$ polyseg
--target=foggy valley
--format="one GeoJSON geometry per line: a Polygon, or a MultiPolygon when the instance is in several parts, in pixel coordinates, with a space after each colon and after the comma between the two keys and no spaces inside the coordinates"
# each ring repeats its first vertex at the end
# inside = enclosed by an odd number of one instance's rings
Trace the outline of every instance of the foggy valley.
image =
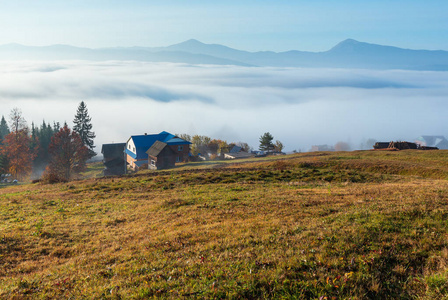
{"type": "Polygon", "coordinates": [[[97,137],[95,141],[98,149],[104,143],[125,141],[132,134],[155,133],[165,130],[175,133],[199,134],[232,141],[244,141],[257,150],[259,136],[268,130],[275,138],[283,142],[286,151],[308,151],[313,144],[334,144],[339,141],[348,142],[353,149],[358,149],[362,142],[370,138],[383,141],[400,140],[413,140],[421,135],[446,135],[446,123],[448,76],[446,72],[428,71],[305,68],[261,67],[250,67],[226,65],[200,65],[127,61],[108,61],[104,62],[84,61],[21,61],[15,62],[3,62],[0,74],[0,98],[2,102],[1,114],[7,116],[12,108],[19,107],[29,124],[54,121],[67,122],[70,127],[75,110],[80,101],[85,101],[88,106],[97,137]]]}

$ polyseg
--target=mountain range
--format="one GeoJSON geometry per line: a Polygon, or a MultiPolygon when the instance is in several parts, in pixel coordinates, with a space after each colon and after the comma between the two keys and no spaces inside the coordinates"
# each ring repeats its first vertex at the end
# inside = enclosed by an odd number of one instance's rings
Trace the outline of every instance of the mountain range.
{"type": "Polygon", "coordinates": [[[64,45],[56,45],[39,47],[14,44],[0,45],[0,60],[94,60],[98,61],[115,60],[127,60],[153,62],[165,62],[195,64],[231,65],[246,66],[295,67],[318,68],[349,68],[382,69],[426,70],[439,71],[448,71],[448,51],[418,50],[413,50],[367,43],[349,39],[341,42],[329,50],[321,52],[310,52],[293,50],[285,52],[275,52],[269,51],[251,52],[234,49],[223,45],[215,44],[208,44],[192,39],[181,43],[165,47],[123,47],[90,49],[64,45]]]}

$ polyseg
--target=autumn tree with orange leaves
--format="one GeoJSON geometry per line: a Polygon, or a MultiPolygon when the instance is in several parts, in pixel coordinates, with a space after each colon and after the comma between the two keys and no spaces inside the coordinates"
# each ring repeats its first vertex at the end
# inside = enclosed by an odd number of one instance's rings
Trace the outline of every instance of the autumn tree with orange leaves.
{"type": "Polygon", "coordinates": [[[64,181],[68,181],[78,174],[86,169],[86,162],[89,157],[89,150],[83,143],[80,136],[65,125],[51,138],[51,142],[49,146],[50,161],[44,175],[44,179],[50,182],[64,181]]]}
{"type": "Polygon", "coordinates": [[[9,171],[15,179],[23,180],[27,178],[31,174],[32,170],[32,164],[33,160],[36,156],[37,148],[31,149],[31,139],[28,132],[28,129],[20,129],[22,130],[12,132],[5,137],[3,141],[2,149],[2,153],[5,154],[7,159],[9,163],[9,171]]]}
{"type": "Polygon", "coordinates": [[[15,178],[21,180],[26,179],[31,174],[32,168],[32,163],[36,155],[38,149],[35,147],[31,150],[31,145],[32,143],[28,128],[20,110],[15,107],[10,113],[11,132],[5,136],[2,142],[1,149],[2,154],[6,156],[9,166],[8,172],[15,178]]]}

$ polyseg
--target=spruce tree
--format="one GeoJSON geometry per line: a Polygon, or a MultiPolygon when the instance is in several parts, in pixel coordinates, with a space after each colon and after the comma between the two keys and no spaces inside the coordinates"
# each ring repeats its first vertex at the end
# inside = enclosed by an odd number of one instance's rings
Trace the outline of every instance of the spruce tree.
{"type": "Polygon", "coordinates": [[[8,125],[3,115],[0,122],[0,174],[2,174],[7,173],[8,169],[8,163],[6,155],[2,150],[2,143],[4,139],[10,132],[8,125]]]}
{"type": "Polygon", "coordinates": [[[39,128],[34,125],[34,122],[32,122],[31,131],[31,142],[30,146],[32,150],[36,149],[36,153],[38,152],[39,144],[40,146],[39,139],[39,128]]]}
{"type": "Polygon", "coordinates": [[[10,133],[10,131],[6,121],[3,115],[2,118],[0,122],[0,141],[3,140],[4,137],[10,133]]]}
{"type": "Polygon", "coordinates": [[[89,116],[87,108],[83,100],[79,105],[75,116],[74,123],[73,131],[75,131],[80,137],[84,145],[89,149],[89,153],[88,157],[91,158],[97,154],[93,151],[94,145],[94,141],[92,140],[96,137],[94,132],[90,131],[92,130],[91,117],[89,116]]]}
{"type": "Polygon", "coordinates": [[[259,149],[262,151],[266,151],[273,150],[274,148],[274,144],[272,143],[273,137],[268,131],[261,136],[259,140],[260,144],[259,149]]]}
{"type": "MultiPolygon", "coordinates": [[[[48,164],[49,162],[49,155],[48,151],[52,136],[59,130],[55,131],[51,125],[51,123],[46,123],[44,119],[39,127],[32,125],[32,140],[34,144],[38,143],[38,149],[37,156],[33,163],[33,170],[36,177],[39,177],[48,164]]],[[[55,126],[59,126],[56,122],[52,122],[55,126]]]]}

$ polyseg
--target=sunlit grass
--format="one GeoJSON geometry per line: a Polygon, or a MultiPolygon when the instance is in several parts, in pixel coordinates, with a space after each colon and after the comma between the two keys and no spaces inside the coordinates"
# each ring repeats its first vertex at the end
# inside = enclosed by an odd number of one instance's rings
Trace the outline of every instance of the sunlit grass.
{"type": "Polygon", "coordinates": [[[54,185],[33,184],[0,188],[0,298],[69,298],[144,299],[153,297],[172,298],[229,298],[372,299],[441,299],[448,296],[447,276],[448,256],[448,189],[447,151],[407,152],[363,152],[340,153],[306,153],[260,160],[233,161],[206,170],[194,164],[170,171],[145,173],[119,178],[90,179],[54,185]]]}
{"type": "Polygon", "coordinates": [[[101,162],[93,162],[95,163],[91,163],[87,164],[87,169],[85,172],[81,173],[81,177],[84,178],[98,178],[103,176],[104,164],[101,162]]]}

